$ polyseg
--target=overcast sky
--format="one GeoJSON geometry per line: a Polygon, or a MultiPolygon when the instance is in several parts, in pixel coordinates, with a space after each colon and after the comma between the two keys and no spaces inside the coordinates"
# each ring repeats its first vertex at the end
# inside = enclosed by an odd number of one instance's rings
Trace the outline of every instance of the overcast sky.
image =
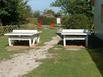
{"type": "Polygon", "coordinates": [[[50,6],[50,2],[51,3],[55,0],[30,0],[28,3],[31,7],[33,11],[38,10],[42,11],[46,9],[51,9],[55,11],[56,13],[59,9],[60,8],[52,7],[50,6]]]}

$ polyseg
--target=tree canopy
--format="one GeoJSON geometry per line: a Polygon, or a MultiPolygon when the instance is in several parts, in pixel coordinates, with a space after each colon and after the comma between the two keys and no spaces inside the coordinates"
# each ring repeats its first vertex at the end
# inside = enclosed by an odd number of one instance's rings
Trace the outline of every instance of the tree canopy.
{"type": "Polygon", "coordinates": [[[31,15],[31,10],[30,6],[27,5],[28,0],[0,0],[0,20],[3,25],[13,24],[22,23],[27,19],[25,18],[31,15]]]}
{"type": "Polygon", "coordinates": [[[92,1],[90,0],[56,0],[50,4],[55,7],[60,7],[61,8],[63,13],[66,15],[74,16],[72,15],[76,16],[74,15],[81,15],[79,14],[84,15],[85,15],[91,23],[92,25],[93,18],[93,14],[92,5],[92,1]]]}
{"type": "Polygon", "coordinates": [[[78,14],[84,14],[88,16],[89,14],[89,16],[92,15],[92,10],[91,1],[89,0],[56,0],[50,4],[53,6],[58,7],[59,7],[67,14],[71,15],[78,14]]]}

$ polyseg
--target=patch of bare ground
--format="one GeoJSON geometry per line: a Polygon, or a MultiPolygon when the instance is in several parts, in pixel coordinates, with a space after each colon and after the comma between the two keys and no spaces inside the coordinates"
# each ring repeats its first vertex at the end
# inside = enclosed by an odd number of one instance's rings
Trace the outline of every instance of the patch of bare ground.
{"type": "Polygon", "coordinates": [[[17,51],[30,49],[36,48],[36,45],[32,45],[31,47],[27,46],[19,46],[21,45],[15,46],[16,45],[12,46],[7,46],[6,49],[8,51],[17,51]]]}
{"type": "Polygon", "coordinates": [[[86,47],[82,46],[83,45],[69,45],[64,47],[66,50],[78,51],[86,47]]]}
{"type": "MultiPolygon", "coordinates": [[[[25,53],[19,53],[12,56],[14,57],[8,60],[2,61],[0,63],[0,77],[22,77],[22,75],[26,74],[39,66],[41,63],[39,60],[44,59],[48,57],[48,50],[54,46],[54,45],[58,43],[58,41],[59,41],[57,37],[53,37],[53,39],[45,44],[44,46],[39,47],[39,49],[35,49],[35,48],[30,50],[26,50],[30,52],[25,53]]],[[[17,48],[15,47],[11,47],[13,48],[8,48],[9,50],[13,50],[17,48]]],[[[23,49],[20,47],[18,48],[16,49],[23,49]]]]}

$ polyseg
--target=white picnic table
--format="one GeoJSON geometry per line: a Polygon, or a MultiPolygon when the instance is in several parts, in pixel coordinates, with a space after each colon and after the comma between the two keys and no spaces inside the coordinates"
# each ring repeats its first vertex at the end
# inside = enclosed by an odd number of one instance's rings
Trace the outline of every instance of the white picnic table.
{"type": "Polygon", "coordinates": [[[12,32],[4,34],[5,35],[9,36],[8,37],[9,46],[13,46],[12,42],[16,40],[23,41],[29,41],[29,46],[36,44],[34,43],[39,43],[40,35],[41,32],[40,32],[36,30],[13,30],[12,32]]]}
{"type": "Polygon", "coordinates": [[[90,32],[86,29],[64,29],[61,31],[61,35],[63,36],[63,45],[66,46],[66,40],[84,40],[85,41],[85,45],[87,48],[88,44],[88,35],[90,35],[90,32]]]}

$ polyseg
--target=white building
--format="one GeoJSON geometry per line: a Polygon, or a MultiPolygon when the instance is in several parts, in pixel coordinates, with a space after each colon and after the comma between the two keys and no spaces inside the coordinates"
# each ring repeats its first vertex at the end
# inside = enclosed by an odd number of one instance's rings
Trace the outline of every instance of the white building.
{"type": "Polygon", "coordinates": [[[95,5],[94,3],[95,7],[95,15],[94,19],[96,27],[96,36],[101,39],[103,40],[103,0],[95,0],[95,5]]]}

